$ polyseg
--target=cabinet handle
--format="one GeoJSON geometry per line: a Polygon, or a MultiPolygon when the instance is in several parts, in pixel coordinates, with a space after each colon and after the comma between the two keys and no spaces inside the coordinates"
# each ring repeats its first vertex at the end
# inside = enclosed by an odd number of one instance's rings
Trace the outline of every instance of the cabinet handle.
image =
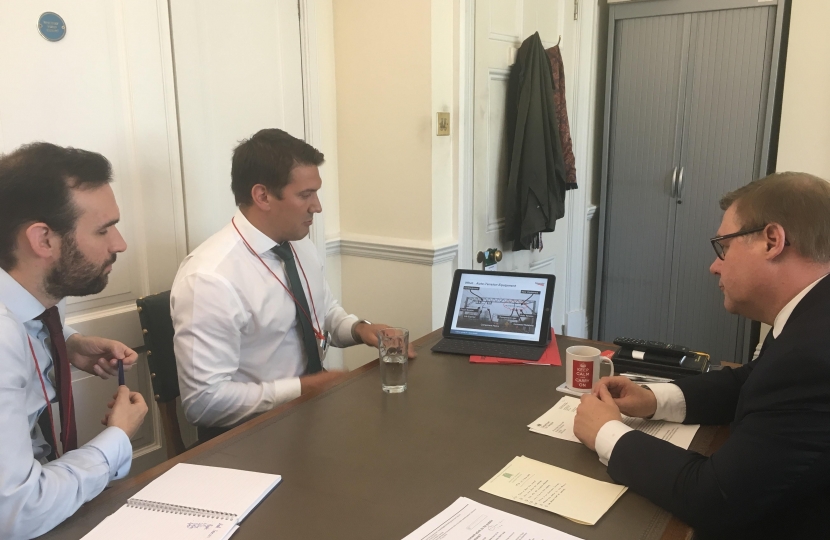
{"type": "Polygon", "coordinates": [[[680,167],[679,176],[677,184],[677,204],[681,204],[682,202],[683,191],[684,183],[684,167],[680,167]]]}
{"type": "Polygon", "coordinates": [[[671,183],[671,188],[670,197],[673,198],[676,196],[676,188],[677,178],[678,168],[675,166],[673,169],[671,183]]]}

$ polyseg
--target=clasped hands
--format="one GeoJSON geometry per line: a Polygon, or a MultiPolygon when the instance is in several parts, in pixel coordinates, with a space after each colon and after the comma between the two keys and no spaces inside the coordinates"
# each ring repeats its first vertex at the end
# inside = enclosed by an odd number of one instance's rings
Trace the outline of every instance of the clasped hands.
{"type": "Polygon", "coordinates": [[[633,417],[648,418],[655,413],[657,404],[655,395],[652,391],[633,382],[625,376],[603,377],[596,383],[591,393],[582,395],[580,404],[577,408],[574,423],[574,435],[591,450],[595,450],[597,434],[607,422],[622,419],[622,414],[633,417]]]}

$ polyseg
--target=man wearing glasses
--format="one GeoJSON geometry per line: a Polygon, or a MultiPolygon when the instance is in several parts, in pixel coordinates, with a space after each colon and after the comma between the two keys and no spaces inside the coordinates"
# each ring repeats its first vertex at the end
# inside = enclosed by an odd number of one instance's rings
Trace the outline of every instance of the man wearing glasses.
{"type": "Polygon", "coordinates": [[[717,255],[709,271],[718,276],[726,310],[773,326],[757,359],[737,369],[728,368],[666,384],[637,385],[624,377],[602,378],[591,395],[582,396],[573,431],[587,447],[596,450],[611,477],[669,511],[696,529],[696,538],[830,538],[830,520],[824,515],[830,507],[830,279],[825,279],[830,270],[830,183],[804,173],[779,173],[751,183],[723,197],[720,204],[725,213],[717,237],[710,239],[717,255]],[[710,458],[631,429],[621,422],[621,414],[695,424],[731,424],[730,437],[710,458]]]}

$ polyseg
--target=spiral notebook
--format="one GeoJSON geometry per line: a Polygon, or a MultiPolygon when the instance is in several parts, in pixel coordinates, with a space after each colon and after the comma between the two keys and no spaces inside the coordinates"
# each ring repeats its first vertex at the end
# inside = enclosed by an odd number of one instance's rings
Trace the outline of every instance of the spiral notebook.
{"type": "Polygon", "coordinates": [[[281,480],[281,476],[233,469],[186,464],[181,463],[176,465],[136,494],[122,507],[85,536],[82,540],[168,540],[223,540],[229,538],[252,509],[270,493],[281,480]]]}

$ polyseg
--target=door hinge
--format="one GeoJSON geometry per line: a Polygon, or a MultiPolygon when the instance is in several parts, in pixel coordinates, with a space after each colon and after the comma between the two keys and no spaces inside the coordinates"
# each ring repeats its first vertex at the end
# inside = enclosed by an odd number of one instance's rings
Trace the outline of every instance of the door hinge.
{"type": "Polygon", "coordinates": [[[579,0],[574,0],[574,20],[578,20],[579,6],[579,0]]]}

